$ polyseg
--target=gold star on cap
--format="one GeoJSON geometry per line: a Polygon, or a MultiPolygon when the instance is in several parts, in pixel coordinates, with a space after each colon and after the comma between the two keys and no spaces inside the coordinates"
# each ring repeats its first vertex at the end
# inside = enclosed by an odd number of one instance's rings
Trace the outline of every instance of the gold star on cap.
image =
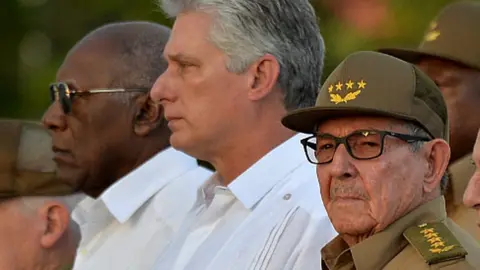
{"type": "Polygon", "coordinates": [[[362,80],[361,81],[356,84],[358,84],[358,88],[360,89],[364,89],[366,85],[366,82],[362,80]]]}
{"type": "Polygon", "coordinates": [[[436,22],[432,22],[430,25],[429,29],[425,35],[424,40],[427,41],[433,41],[437,39],[440,34],[440,30],[439,32],[437,26],[438,26],[436,22]]]}
{"type": "Polygon", "coordinates": [[[339,82],[334,86],[336,86],[336,90],[338,91],[342,90],[343,84],[340,82],[339,82]]]}
{"type": "Polygon", "coordinates": [[[353,89],[353,87],[354,83],[350,80],[346,83],[347,89],[353,89]]]}
{"type": "Polygon", "coordinates": [[[339,94],[337,93],[333,94],[333,84],[328,87],[329,94],[330,92],[330,101],[336,104],[343,103],[347,103],[348,101],[355,100],[357,97],[362,91],[361,89],[365,89],[366,83],[363,79],[355,84],[358,84],[358,89],[354,91],[354,87],[355,83],[351,80],[347,80],[349,81],[343,82],[339,81],[335,86],[336,91],[342,91],[343,83],[345,83],[346,87],[344,90],[348,93],[343,94],[339,94]],[[351,89],[353,90],[348,90],[351,89]]]}

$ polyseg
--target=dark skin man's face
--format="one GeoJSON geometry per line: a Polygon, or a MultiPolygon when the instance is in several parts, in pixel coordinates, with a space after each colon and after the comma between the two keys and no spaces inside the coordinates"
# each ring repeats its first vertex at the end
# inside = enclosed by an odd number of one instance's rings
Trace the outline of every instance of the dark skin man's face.
{"type": "MultiPolygon", "coordinates": [[[[84,96],[76,96],[72,101],[71,112],[65,113],[58,101],[52,103],[43,116],[43,122],[51,132],[55,154],[55,158],[58,168],[58,176],[65,181],[92,196],[98,196],[104,189],[117,180],[123,167],[127,166],[129,157],[135,155],[132,145],[124,142],[134,142],[133,122],[137,113],[134,105],[128,106],[125,102],[128,98],[121,99],[124,93],[103,93],[84,96]]],[[[67,57],[57,73],[56,82],[67,82],[71,89],[78,91],[109,88],[114,77],[110,74],[113,70],[112,65],[115,56],[106,44],[98,43],[81,45],[67,57]]]]}
{"type": "Polygon", "coordinates": [[[426,57],[417,63],[420,69],[430,76],[440,88],[446,102],[450,124],[450,143],[452,152],[451,163],[467,154],[472,152],[477,132],[480,126],[480,117],[478,117],[480,110],[480,71],[449,61],[430,57],[426,57]]]}

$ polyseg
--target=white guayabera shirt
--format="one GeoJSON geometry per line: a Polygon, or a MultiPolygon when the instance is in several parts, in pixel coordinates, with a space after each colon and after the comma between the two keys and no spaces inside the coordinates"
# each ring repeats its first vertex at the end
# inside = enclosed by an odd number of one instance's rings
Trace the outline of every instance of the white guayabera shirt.
{"type": "Polygon", "coordinates": [[[216,174],[200,188],[197,201],[169,246],[157,261],[155,270],[224,270],[269,269],[273,270],[286,269],[320,269],[320,249],[336,235],[322,204],[314,165],[308,163],[299,142],[303,135],[296,135],[273,150],[242,174],[226,187],[222,187],[216,174]]]}
{"type": "Polygon", "coordinates": [[[197,165],[196,160],[172,148],[168,148],[155,156],[110,187],[98,199],[87,198],[81,202],[72,214],[74,219],[80,226],[82,238],[77,254],[74,269],[83,270],[137,270],[152,269],[155,261],[162,251],[169,243],[172,237],[195,202],[198,189],[213,173],[197,165]]]}

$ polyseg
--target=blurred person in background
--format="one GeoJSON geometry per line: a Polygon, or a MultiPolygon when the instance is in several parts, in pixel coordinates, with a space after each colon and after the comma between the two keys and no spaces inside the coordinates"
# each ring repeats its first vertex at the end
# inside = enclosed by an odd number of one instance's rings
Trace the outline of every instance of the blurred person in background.
{"type": "Polygon", "coordinates": [[[295,131],[313,134],[302,142],[308,160],[316,165],[322,198],[328,215],[339,235],[322,249],[322,269],[337,270],[355,269],[359,270],[386,269],[480,269],[480,245],[467,233],[446,216],[445,201],[442,195],[447,182],[446,171],[450,156],[450,148],[448,144],[448,124],[446,104],[439,89],[430,78],[412,64],[378,52],[357,52],[349,56],[330,74],[321,90],[314,107],[294,111],[283,119],[284,124],[295,131]]]}
{"type": "Polygon", "coordinates": [[[80,232],[78,226],[70,217],[71,210],[81,198],[85,198],[83,194],[73,194],[73,188],[55,178],[55,165],[52,160],[51,139],[47,131],[38,123],[25,121],[1,119],[0,124],[0,263],[0,269],[17,270],[29,269],[56,270],[71,269],[75,256],[75,252],[80,240],[80,232]]]}
{"type": "Polygon", "coordinates": [[[161,106],[150,99],[148,93],[156,79],[168,67],[162,56],[164,46],[170,34],[170,29],[159,24],[138,21],[107,24],[94,30],[79,41],[69,52],[57,73],[56,80],[50,87],[52,103],[44,115],[43,122],[52,135],[58,177],[91,197],[81,202],[73,214],[81,229],[82,237],[74,269],[149,269],[164,246],[168,244],[169,238],[181,223],[183,217],[193,204],[198,186],[211,175],[210,171],[198,166],[195,159],[169,147],[170,134],[161,106]]]}
{"type": "Polygon", "coordinates": [[[446,195],[447,203],[448,216],[480,241],[480,232],[476,225],[475,211],[466,207],[462,204],[463,196],[469,180],[473,174],[475,167],[471,162],[472,158],[471,154],[478,129],[480,128],[480,102],[480,33],[478,29],[480,22],[480,3],[473,1],[459,1],[446,6],[431,22],[419,47],[415,50],[405,49],[380,49],[379,51],[389,54],[417,65],[423,71],[431,77],[441,90],[447,105],[450,125],[450,143],[452,154],[448,170],[450,179],[446,195]]]}
{"type": "Polygon", "coordinates": [[[324,45],[314,10],[307,0],[270,0],[210,1],[206,0],[186,1],[160,0],[164,11],[175,20],[171,36],[165,48],[164,55],[168,62],[168,68],[158,79],[151,92],[152,99],[162,104],[172,133],[170,141],[174,148],[212,164],[217,172],[199,191],[200,195],[195,206],[169,247],[156,264],[156,269],[276,269],[319,269],[320,247],[335,235],[320,199],[315,173],[303,157],[303,151],[295,146],[303,136],[284,128],[279,120],[290,110],[313,105],[319,86],[323,67],[324,45]]]}
{"type": "Polygon", "coordinates": [[[472,208],[472,210],[476,211],[477,215],[477,219],[475,223],[479,227],[476,229],[480,230],[480,130],[479,130],[474,148],[472,155],[472,162],[476,168],[475,172],[470,180],[464,195],[464,204],[468,207],[472,208]]]}

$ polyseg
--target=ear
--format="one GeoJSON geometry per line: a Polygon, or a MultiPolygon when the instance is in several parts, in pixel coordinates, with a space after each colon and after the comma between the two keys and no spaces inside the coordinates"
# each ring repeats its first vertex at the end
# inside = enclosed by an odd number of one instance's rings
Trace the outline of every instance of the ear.
{"type": "Polygon", "coordinates": [[[450,157],[450,148],[448,144],[445,140],[439,139],[435,139],[425,144],[424,149],[424,153],[427,160],[427,164],[428,168],[426,174],[424,178],[424,184],[423,186],[424,192],[429,193],[435,190],[440,184],[442,178],[446,172],[449,163],[450,157]]]}
{"type": "Polygon", "coordinates": [[[62,204],[58,202],[52,201],[44,204],[39,210],[39,215],[41,219],[45,225],[43,229],[43,233],[40,242],[43,248],[47,249],[53,247],[65,234],[69,228],[70,218],[68,209],[62,204]]]}
{"type": "Polygon", "coordinates": [[[147,95],[143,95],[136,100],[138,110],[135,117],[134,126],[134,132],[139,136],[146,136],[154,129],[164,120],[162,116],[163,114],[163,108],[160,104],[155,102],[150,98],[149,94],[145,94],[147,95]]]}
{"type": "Polygon", "coordinates": [[[259,100],[265,97],[272,91],[276,84],[280,71],[280,67],[279,63],[275,57],[270,54],[266,54],[259,59],[250,67],[248,72],[254,76],[250,76],[249,87],[250,85],[248,96],[250,100],[259,100]]]}

